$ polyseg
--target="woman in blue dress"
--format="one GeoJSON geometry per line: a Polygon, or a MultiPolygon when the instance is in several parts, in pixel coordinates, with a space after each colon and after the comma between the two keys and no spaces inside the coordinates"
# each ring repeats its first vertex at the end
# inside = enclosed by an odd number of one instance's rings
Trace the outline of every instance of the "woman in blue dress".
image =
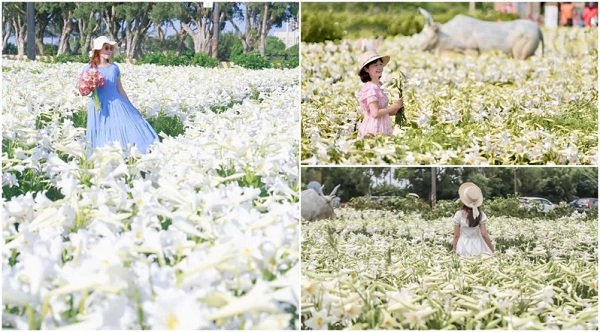
{"type": "Polygon", "coordinates": [[[101,36],[93,40],[93,47],[90,53],[90,63],[84,68],[84,72],[92,68],[97,69],[104,78],[105,85],[96,89],[100,103],[100,108],[96,109],[94,98],[90,98],[88,105],[87,128],[87,139],[93,149],[117,141],[128,153],[130,145],[135,145],[137,150],[143,153],[147,152],[151,144],[158,139],[156,132],[131,103],[121,84],[119,67],[110,61],[112,57],[118,55],[119,51],[115,41],[110,41],[107,37],[101,36]]]}

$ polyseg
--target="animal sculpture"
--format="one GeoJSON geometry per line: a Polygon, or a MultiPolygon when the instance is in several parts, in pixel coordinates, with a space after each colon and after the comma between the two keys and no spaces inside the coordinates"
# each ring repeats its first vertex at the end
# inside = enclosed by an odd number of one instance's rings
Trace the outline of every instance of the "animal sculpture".
{"type": "Polygon", "coordinates": [[[300,196],[301,204],[301,215],[303,219],[310,221],[335,218],[334,208],[332,201],[340,185],[337,185],[330,194],[326,196],[318,193],[317,191],[311,188],[302,191],[300,196]]]}
{"type": "Polygon", "coordinates": [[[487,52],[497,50],[509,55],[516,59],[524,60],[534,55],[541,41],[542,44],[542,56],[544,45],[542,31],[536,23],[528,20],[518,20],[503,22],[491,22],[479,20],[465,15],[458,15],[444,24],[434,22],[430,13],[419,7],[420,12],[426,17],[426,24],[420,34],[420,47],[422,51],[428,51],[440,54],[447,52],[454,52],[466,54],[487,52]]]}

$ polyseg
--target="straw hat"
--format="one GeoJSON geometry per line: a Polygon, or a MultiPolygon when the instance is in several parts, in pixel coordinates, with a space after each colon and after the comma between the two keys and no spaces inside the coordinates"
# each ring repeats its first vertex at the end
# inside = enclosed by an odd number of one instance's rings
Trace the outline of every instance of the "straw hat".
{"type": "Polygon", "coordinates": [[[470,182],[466,182],[459,187],[458,192],[461,202],[466,206],[474,209],[481,206],[483,202],[483,197],[481,189],[475,184],[470,182]]]}
{"type": "Polygon", "coordinates": [[[360,72],[364,66],[373,61],[378,59],[382,59],[384,67],[390,60],[390,56],[382,56],[377,53],[374,51],[369,51],[362,55],[360,62],[359,61],[359,66],[360,66],[357,72],[358,75],[360,75],[360,72]]]}
{"type": "Polygon", "coordinates": [[[120,52],[119,47],[114,47],[118,44],[117,43],[116,41],[111,41],[108,37],[104,36],[100,36],[100,37],[94,39],[92,43],[92,48],[89,53],[89,56],[92,57],[95,50],[101,50],[104,44],[108,44],[112,46],[113,50],[113,57],[116,57],[120,52]]]}

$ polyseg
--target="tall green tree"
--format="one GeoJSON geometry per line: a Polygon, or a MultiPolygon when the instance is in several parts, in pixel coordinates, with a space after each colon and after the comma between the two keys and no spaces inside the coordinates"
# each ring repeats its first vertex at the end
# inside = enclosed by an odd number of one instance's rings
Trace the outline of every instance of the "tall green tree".
{"type": "Polygon", "coordinates": [[[432,191],[433,183],[432,178],[436,178],[435,189],[435,196],[436,200],[452,199],[457,197],[457,189],[462,181],[462,168],[421,167],[415,168],[396,168],[394,176],[397,179],[403,179],[408,181],[408,189],[412,192],[417,194],[421,197],[432,197],[432,191]],[[435,171],[435,176],[432,176],[432,171],[435,171]]]}
{"type": "Polygon", "coordinates": [[[266,56],[276,56],[280,55],[285,54],[285,49],[286,49],[285,45],[279,38],[272,36],[268,36],[267,39],[266,56]]]}
{"type": "MultiPolygon", "coordinates": [[[[593,167],[587,167],[583,168],[568,168],[571,172],[571,180],[575,185],[577,198],[592,197],[598,197],[598,169],[593,167]]],[[[576,197],[569,197],[569,199],[573,199],[576,197]]]]}
{"type": "Polygon", "coordinates": [[[102,22],[100,16],[100,12],[103,6],[101,3],[91,2],[76,2],[74,11],[73,12],[73,16],[77,21],[75,28],[76,35],[78,36],[78,50],[75,51],[86,56],[91,48],[91,43],[93,36],[98,34],[100,31],[100,27],[102,22]]]}
{"type": "Polygon", "coordinates": [[[284,22],[292,18],[297,19],[299,3],[268,2],[264,2],[261,14],[261,23],[259,31],[260,43],[259,41],[258,49],[259,53],[264,57],[266,53],[266,43],[268,34],[273,27],[281,27],[284,22]]]}
{"type": "Polygon", "coordinates": [[[25,44],[27,36],[26,16],[25,3],[23,2],[2,2],[3,17],[4,20],[4,13],[6,13],[6,18],[10,25],[14,34],[15,41],[17,48],[17,53],[20,57],[25,55],[25,44]]]}
{"type": "Polygon", "coordinates": [[[62,2],[58,3],[44,3],[48,6],[51,7],[54,14],[54,22],[53,22],[56,26],[59,33],[59,42],[57,51],[57,55],[65,53],[70,53],[70,39],[71,35],[74,30],[75,26],[74,11],[76,7],[74,3],[70,2],[62,2]]]}
{"type": "Polygon", "coordinates": [[[119,9],[128,4],[126,3],[121,3],[109,2],[104,4],[99,8],[99,12],[101,19],[101,24],[100,31],[99,35],[104,35],[115,41],[120,45],[122,41],[122,38],[119,38],[119,30],[125,27],[123,25],[124,18],[119,14],[119,9]]]}
{"type": "Polygon", "coordinates": [[[4,53],[7,47],[8,43],[8,41],[12,33],[12,31],[9,13],[7,7],[7,3],[3,3],[2,6],[2,52],[4,53]]]}
{"type": "Polygon", "coordinates": [[[157,35],[157,40],[161,51],[166,51],[166,35],[163,26],[168,26],[172,21],[171,8],[177,4],[166,2],[157,2],[154,6],[150,16],[152,23],[155,28],[157,35]]]}
{"type": "Polygon", "coordinates": [[[228,60],[235,56],[239,55],[243,53],[243,47],[242,43],[239,38],[232,33],[228,32],[220,35],[219,42],[218,58],[222,60],[228,60]]]}
{"type": "MultiPolygon", "coordinates": [[[[514,182],[515,170],[514,168],[500,167],[479,167],[473,168],[469,167],[462,170],[462,182],[467,182],[467,181],[475,183],[481,188],[484,195],[489,198],[496,197],[505,197],[515,193],[514,182]]],[[[518,180],[516,184],[520,183],[518,180]]]]}
{"type": "Polygon", "coordinates": [[[319,175],[321,178],[320,184],[324,185],[324,193],[328,195],[333,188],[339,184],[340,186],[335,196],[339,196],[342,201],[347,201],[351,198],[367,195],[370,191],[372,171],[368,168],[334,167],[316,167],[314,168],[302,168],[301,173],[303,188],[312,180],[318,181],[319,175]]]}
{"type": "Polygon", "coordinates": [[[230,22],[234,28],[243,44],[243,49],[244,53],[254,50],[258,38],[257,21],[260,10],[260,3],[244,2],[246,3],[235,3],[230,10],[230,22]],[[244,31],[242,32],[237,23],[238,19],[244,22],[244,31]]]}
{"type": "Polygon", "coordinates": [[[221,23],[224,17],[224,12],[221,11],[221,6],[219,2],[214,2],[213,5],[212,17],[213,23],[213,28],[211,42],[211,57],[218,58],[218,54],[219,48],[218,49],[221,26],[221,23]]]}
{"type": "Polygon", "coordinates": [[[171,37],[166,38],[165,34],[162,33],[162,26],[170,27],[176,32],[175,43],[175,52],[179,55],[183,51],[185,40],[188,35],[182,25],[177,26],[175,22],[185,15],[184,10],[181,3],[173,2],[157,2],[155,5],[151,15],[152,20],[157,28],[160,44],[161,42],[161,50],[165,51],[169,49],[169,44],[171,37]]]}
{"type": "Polygon", "coordinates": [[[123,21],[122,28],[125,37],[124,39],[126,47],[126,56],[129,58],[137,57],[141,55],[141,44],[145,39],[147,33],[153,22],[152,17],[152,13],[155,3],[149,2],[126,2],[118,5],[117,10],[117,19],[123,21]]]}
{"type": "MultiPolygon", "coordinates": [[[[181,3],[181,9],[179,12],[179,18],[182,27],[188,35],[192,38],[194,45],[194,52],[199,53],[212,54],[212,39],[214,30],[213,25],[212,7],[208,8],[203,6],[203,2],[187,2],[185,3],[181,3]]],[[[219,17],[219,22],[224,20],[225,11],[222,11],[219,6],[219,10],[221,14],[219,17]]]]}
{"type": "Polygon", "coordinates": [[[244,52],[257,51],[265,57],[267,36],[272,27],[281,27],[284,22],[292,18],[297,19],[298,13],[298,3],[270,2],[246,2],[242,3],[237,3],[231,7],[230,14],[230,22],[240,37],[244,47],[244,52]],[[238,26],[237,21],[244,21],[244,32],[238,26]]]}

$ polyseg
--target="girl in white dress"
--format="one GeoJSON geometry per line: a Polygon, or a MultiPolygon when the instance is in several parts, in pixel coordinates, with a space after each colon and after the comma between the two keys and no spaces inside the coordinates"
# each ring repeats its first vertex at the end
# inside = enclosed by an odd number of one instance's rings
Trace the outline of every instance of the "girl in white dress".
{"type": "Polygon", "coordinates": [[[453,250],[461,256],[470,256],[485,253],[490,254],[495,251],[494,247],[488,234],[486,229],[487,217],[480,209],[483,202],[483,196],[479,187],[469,181],[460,186],[458,191],[460,199],[463,205],[461,210],[457,211],[454,217],[454,233],[453,250]]]}

